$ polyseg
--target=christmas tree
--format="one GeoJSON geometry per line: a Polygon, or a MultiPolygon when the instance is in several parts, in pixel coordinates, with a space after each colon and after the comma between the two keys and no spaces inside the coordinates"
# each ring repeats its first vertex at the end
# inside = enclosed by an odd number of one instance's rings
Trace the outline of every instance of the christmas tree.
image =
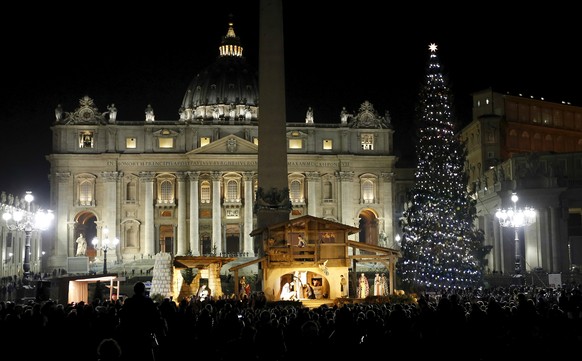
{"type": "Polygon", "coordinates": [[[418,161],[415,177],[415,183],[408,195],[408,203],[401,220],[403,232],[401,249],[403,256],[398,265],[398,270],[402,283],[410,289],[421,290],[460,289],[479,286],[482,279],[482,266],[478,255],[483,239],[482,232],[474,227],[475,213],[475,202],[467,191],[467,174],[464,169],[466,154],[466,148],[455,132],[452,111],[452,98],[449,88],[441,71],[435,44],[431,44],[428,64],[425,81],[421,89],[418,107],[418,139],[416,150],[418,161]]]}

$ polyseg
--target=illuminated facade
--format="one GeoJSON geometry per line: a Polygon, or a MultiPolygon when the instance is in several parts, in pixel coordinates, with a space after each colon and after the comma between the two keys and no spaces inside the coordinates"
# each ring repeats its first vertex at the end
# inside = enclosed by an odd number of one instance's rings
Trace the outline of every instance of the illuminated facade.
{"type": "MultiPolygon", "coordinates": [[[[119,120],[114,106],[97,105],[90,96],[81,97],[78,108],[59,112],[53,125],[53,151],[49,156],[52,206],[56,216],[53,244],[47,248],[49,269],[64,268],[68,258],[75,255],[75,240],[82,232],[89,241],[94,237],[101,238],[104,227],[120,241],[118,248],[108,253],[109,269],[114,271],[151,257],[161,251],[176,255],[226,255],[240,257],[254,257],[259,249],[250,234],[256,226],[255,193],[258,187],[257,169],[259,112],[258,74],[246,63],[240,41],[230,23],[227,33],[219,47],[219,59],[195,76],[187,89],[175,119],[158,120],[151,105],[147,107],[143,119],[119,120]]],[[[412,173],[403,171],[401,176],[395,169],[396,157],[393,153],[393,130],[388,112],[380,114],[371,103],[364,100],[358,110],[349,115],[339,109],[337,119],[324,119],[325,123],[296,119],[287,122],[288,186],[292,206],[290,218],[309,215],[361,228],[355,240],[374,245],[394,239],[399,205],[404,203],[405,183],[400,186],[400,177],[409,178],[412,173]]],[[[89,245],[87,256],[93,261],[100,259],[100,253],[89,245]]]]}

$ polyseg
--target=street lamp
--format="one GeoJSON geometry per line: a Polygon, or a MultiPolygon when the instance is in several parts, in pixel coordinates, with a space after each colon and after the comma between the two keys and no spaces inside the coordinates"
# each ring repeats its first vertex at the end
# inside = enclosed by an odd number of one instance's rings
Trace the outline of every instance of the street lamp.
{"type": "Polygon", "coordinates": [[[108,273],[107,268],[107,251],[115,249],[119,242],[117,238],[110,240],[108,235],[109,231],[107,227],[104,227],[102,232],[105,237],[101,240],[101,244],[99,245],[100,241],[96,236],[92,241],[93,246],[97,250],[102,250],[104,256],[103,271],[104,275],[108,273]]]}
{"type": "Polygon", "coordinates": [[[519,228],[528,226],[534,223],[536,219],[536,213],[534,208],[526,207],[523,209],[518,209],[517,206],[518,197],[516,193],[512,193],[511,200],[513,203],[513,207],[509,209],[500,209],[496,212],[496,216],[498,219],[501,227],[510,227],[514,228],[515,244],[515,277],[521,277],[522,269],[522,265],[519,240],[518,231],[519,228]]]}
{"type": "Polygon", "coordinates": [[[395,237],[395,243],[396,247],[400,248],[401,246],[401,236],[397,233],[395,237]]]}
{"type": "Polygon", "coordinates": [[[28,280],[30,273],[30,251],[31,235],[32,231],[42,231],[48,229],[51,223],[54,218],[54,214],[49,210],[46,211],[39,208],[34,212],[31,211],[31,204],[34,199],[32,192],[27,191],[24,199],[26,202],[25,209],[21,208],[16,205],[5,205],[4,208],[3,218],[6,223],[7,228],[12,231],[25,231],[25,246],[23,266],[24,275],[24,279],[28,280]]]}

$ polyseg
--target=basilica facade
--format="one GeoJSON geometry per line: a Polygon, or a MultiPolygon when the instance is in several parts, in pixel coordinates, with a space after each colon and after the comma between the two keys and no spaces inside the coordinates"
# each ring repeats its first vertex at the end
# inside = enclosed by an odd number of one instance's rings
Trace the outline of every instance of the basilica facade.
{"type": "MultiPolygon", "coordinates": [[[[174,255],[223,255],[231,257],[256,257],[260,247],[250,236],[256,225],[258,178],[258,158],[260,116],[257,72],[246,62],[240,41],[231,22],[219,46],[219,58],[194,77],[185,92],[175,119],[158,119],[152,106],[144,103],[145,110],[143,119],[118,119],[115,104],[96,104],[89,94],[81,94],[77,108],[71,109],[56,108],[53,127],[53,148],[49,156],[52,206],[56,217],[51,245],[46,247],[48,269],[66,268],[68,259],[77,255],[77,238],[82,234],[88,241],[86,253],[91,262],[101,262],[105,243],[109,245],[109,270],[150,258],[161,251],[174,255]]],[[[305,119],[291,119],[286,122],[287,159],[290,218],[310,215],[360,228],[353,240],[374,245],[392,246],[406,190],[411,181],[412,170],[396,170],[397,157],[393,153],[393,130],[388,110],[379,111],[370,102],[363,100],[357,110],[338,109],[337,119],[320,122],[307,109],[305,119]]]]}

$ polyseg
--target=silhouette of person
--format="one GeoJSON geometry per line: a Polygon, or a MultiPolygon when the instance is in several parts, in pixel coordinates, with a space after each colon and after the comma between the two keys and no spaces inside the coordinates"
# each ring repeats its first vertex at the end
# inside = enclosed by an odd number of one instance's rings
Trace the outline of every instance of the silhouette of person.
{"type": "Polygon", "coordinates": [[[119,337],[122,350],[125,355],[131,355],[133,359],[155,361],[155,355],[152,340],[152,334],[158,334],[161,330],[161,318],[159,310],[152,299],[146,295],[146,287],[144,283],[140,281],[135,283],[133,288],[134,294],[125,300],[120,310],[119,337]]]}
{"type": "Polygon", "coordinates": [[[104,338],[99,344],[97,350],[98,361],[115,361],[121,359],[122,352],[121,348],[119,344],[115,339],[111,338],[104,338]]]}

